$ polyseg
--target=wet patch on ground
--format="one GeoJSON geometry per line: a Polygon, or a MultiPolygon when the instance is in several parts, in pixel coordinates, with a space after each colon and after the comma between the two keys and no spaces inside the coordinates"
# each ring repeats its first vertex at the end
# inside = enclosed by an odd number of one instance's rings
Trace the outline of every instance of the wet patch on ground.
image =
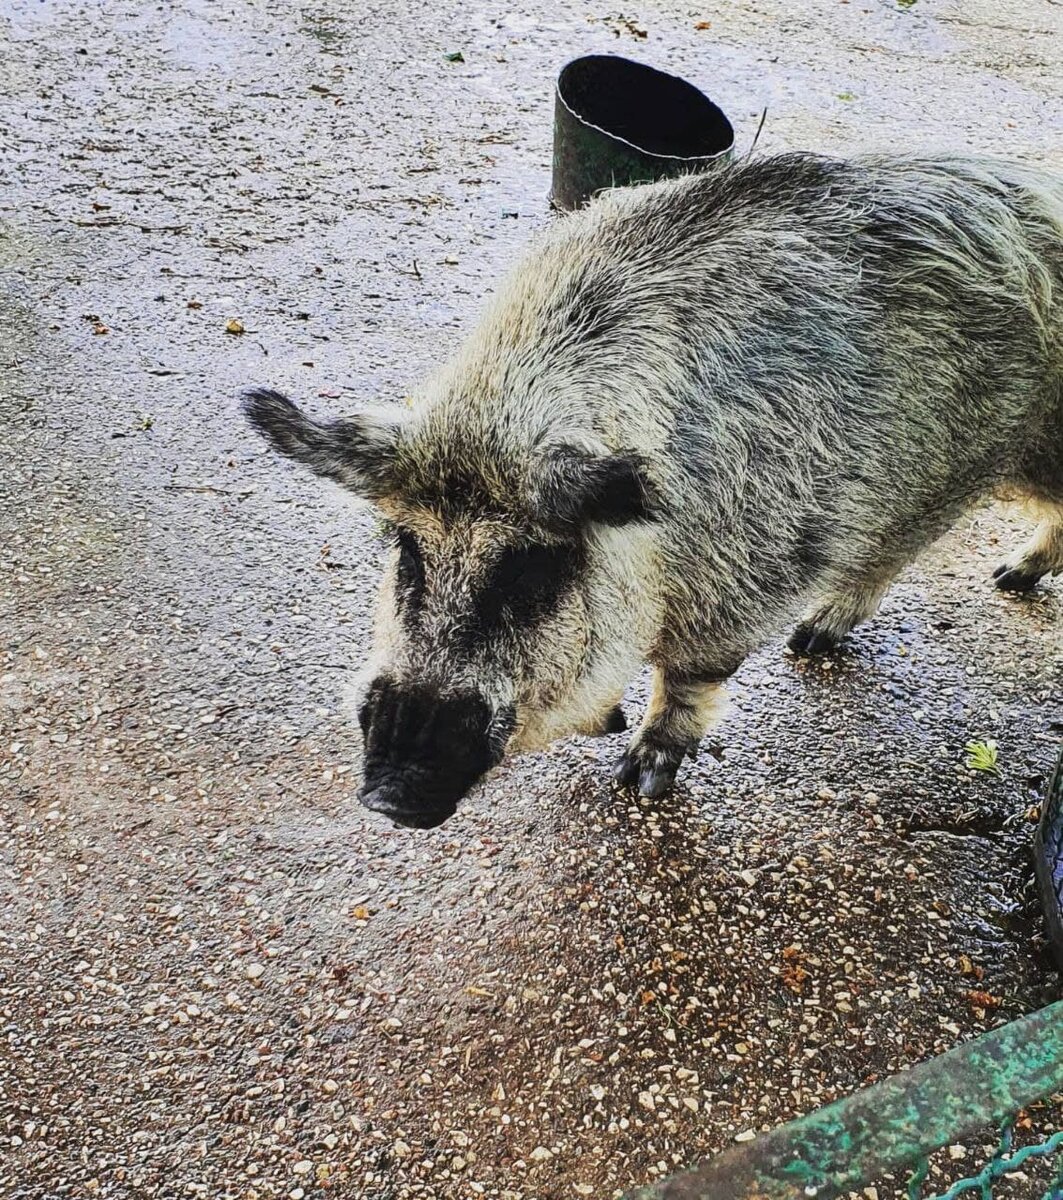
{"type": "Polygon", "coordinates": [[[552,77],[567,55],[586,48],[635,52],[704,84],[749,135],[768,103],[761,149],[895,145],[899,112],[925,144],[970,145],[1044,157],[1059,104],[1059,40],[1040,35],[1004,68],[998,23],[1038,29],[1059,17],[1049,3],[938,14],[839,5],[827,38],[815,6],[731,4],[706,31],[653,5],[640,14],[646,40],[586,14],[529,7],[503,15],[375,3],[356,17],[336,6],[112,5],[88,22],[76,5],[12,2],[5,11],[13,48],[5,102],[15,143],[2,215],[0,561],[0,898],[0,1190],[17,1197],[281,1196],[558,1198],[613,1195],[1041,1005],[1059,993],[1030,889],[1030,823],[1060,737],[1061,605],[1058,583],[1017,601],[989,587],[990,569],[1023,537],[1023,523],[993,507],[977,512],[895,586],[880,616],[829,661],[800,663],[773,645],[742,667],[716,740],[664,801],[635,801],[606,782],[621,740],[574,741],[503,767],[442,830],[414,837],[355,809],[358,744],[341,704],[347,663],[363,655],[380,552],[371,518],[265,458],[234,412],[233,395],[248,383],[268,382],[337,412],[365,397],[396,398],[456,340],[495,278],[546,215],[552,77]],[[999,777],[964,767],[968,739],[998,742],[999,777]]]}

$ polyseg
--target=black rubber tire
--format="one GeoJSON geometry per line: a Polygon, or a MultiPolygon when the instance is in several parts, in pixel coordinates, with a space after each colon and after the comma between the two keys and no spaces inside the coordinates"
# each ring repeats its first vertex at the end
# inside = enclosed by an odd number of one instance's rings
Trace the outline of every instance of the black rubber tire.
{"type": "Polygon", "coordinates": [[[1045,914],[1048,936],[1059,965],[1063,971],[1063,750],[1060,755],[1047,792],[1034,842],[1035,869],[1039,893],[1045,914]]]}

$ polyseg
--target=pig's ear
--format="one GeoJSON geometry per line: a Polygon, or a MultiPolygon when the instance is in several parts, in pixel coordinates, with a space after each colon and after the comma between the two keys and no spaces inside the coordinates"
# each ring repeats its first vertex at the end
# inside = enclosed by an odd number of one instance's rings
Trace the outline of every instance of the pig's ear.
{"type": "Polygon", "coordinates": [[[249,391],[242,397],[242,406],[247,419],[275,450],[308,467],[317,474],[336,482],[358,495],[368,499],[379,499],[395,490],[394,463],[396,446],[408,416],[405,410],[380,407],[327,423],[320,423],[308,417],[292,402],[277,392],[262,389],[249,391]]]}
{"type": "Polygon", "coordinates": [[[543,524],[561,529],[571,529],[591,521],[616,526],[653,519],[660,506],[660,496],[648,474],[644,460],[634,452],[596,453],[571,445],[551,446],[539,459],[532,483],[533,507],[543,524]]]}

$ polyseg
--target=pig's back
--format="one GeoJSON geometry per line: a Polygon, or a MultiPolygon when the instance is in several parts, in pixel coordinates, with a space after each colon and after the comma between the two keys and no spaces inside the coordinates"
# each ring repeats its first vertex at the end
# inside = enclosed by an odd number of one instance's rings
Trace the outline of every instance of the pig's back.
{"type": "Polygon", "coordinates": [[[485,328],[496,362],[508,360],[570,408],[572,416],[613,434],[613,440],[656,439],[663,451],[679,429],[698,424],[706,437],[765,438],[767,422],[850,463],[888,442],[970,474],[972,486],[991,465],[977,445],[957,458],[957,442],[972,422],[989,422],[1005,443],[1049,407],[1063,361],[1063,184],[1035,169],[977,160],[876,158],[836,161],[805,155],[784,155],[667,183],[607,193],[583,212],[563,218],[504,287],[485,328]]]}

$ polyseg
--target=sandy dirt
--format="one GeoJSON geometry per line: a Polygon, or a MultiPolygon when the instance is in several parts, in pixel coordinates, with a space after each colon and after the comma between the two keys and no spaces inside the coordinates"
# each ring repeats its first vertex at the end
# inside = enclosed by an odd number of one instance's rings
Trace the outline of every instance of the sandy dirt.
{"type": "Polygon", "coordinates": [[[996,507],[977,511],[906,575],[842,656],[803,666],[772,645],[741,668],[718,740],[663,802],[636,801],[607,783],[620,740],[572,741],[505,767],[438,832],[398,831],[357,808],[358,739],[342,707],[346,665],[362,658],[381,553],[371,518],[267,455],[237,416],[234,395],[249,383],[276,385],[326,412],[402,395],[467,329],[497,276],[548,216],[552,78],[566,59],[589,49],[624,52],[684,74],[726,107],[746,148],[766,105],[759,150],[954,149],[997,151],[1063,168],[1063,9],[1058,0],[939,2],[737,0],[704,8],[658,3],[616,12],[524,0],[515,8],[397,0],[137,1],[7,0],[0,9],[0,387],[0,1195],[6,1198],[301,1197],[546,1200],[615,1196],[1059,996],[1030,887],[1029,824],[1063,729],[1063,584],[1015,601],[993,591],[986,576],[1027,527],[996,507]],[[974,737],[1000,743],[1000,777],[966,771],[963,746],[974,737]]]}

